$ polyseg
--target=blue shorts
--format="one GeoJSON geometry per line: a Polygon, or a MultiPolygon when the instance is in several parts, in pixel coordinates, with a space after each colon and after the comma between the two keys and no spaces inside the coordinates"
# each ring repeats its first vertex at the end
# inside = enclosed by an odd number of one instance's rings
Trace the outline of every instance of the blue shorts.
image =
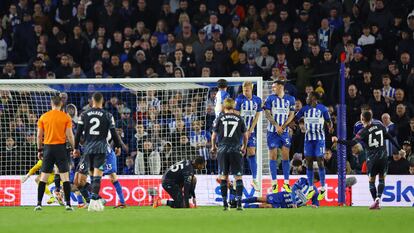
{"type": "Polygon", "coordinates": [[[291,195],[285,192],[278,192],[280,193],[275,193],[267,194],[266,198],[267,202],[267,203],[272,205],[272,208],[287,208],[287,205],[284,200],[284,195],[291,195]]]}
{"type": "Polygon", "coordinates": [[[255,149],[257,145],[256,140],[256,132],[253,132],[248,139],[247,146],[248,147],[255,147],[255,149]]]}
{"type": "Polygon", "coordinates": [[[111,149],[112,150],[109,150],[106,156],[106,163],[104,167],[104,175],[107,175],[118,172],[117,171],[117,165],[115,152],[111,149]]]}
{"type": "Polygon", "coordinates": [[[306,141],[305,139],[304,146],[304,155],[310,157],[308,156],[315,157],[320,157],[324,156],[325,150],[325,140],[316,140],[306,141]]]}
{"type": "Polygon", "coordinates": [[[282,148],[282,146],[289,148],[290,148],[291,144],[291,139],[288,132],[284,132],[282,133],[284,134],[280,135],[275,132],[268,132],[267,135],[267,144],[269,149],[282,148]]]}

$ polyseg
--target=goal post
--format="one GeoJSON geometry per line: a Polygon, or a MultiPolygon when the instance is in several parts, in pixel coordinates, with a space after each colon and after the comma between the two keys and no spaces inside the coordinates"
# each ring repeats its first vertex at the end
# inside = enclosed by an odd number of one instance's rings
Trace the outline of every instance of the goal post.
{"type": "MultiPolygon", "coordinates": [[[[124,142],[121,156],[117,158],[119,179],[128,205],[149,205],[153,192],[166,197],[161,188],[160,181],[163,172],[180,159],[189,158],[198,155],[204,156],[208,161],[208,167],[199,176],[197,188],[198,202],[203,205],[212,205],[219,204],[218,185],[215,180],[217,176],[217,163],[209,153],[209,134],[211,130],[212,108],[216,84],[219,79],[226,79],[232,89],[239,90],[243,81],[252,81],[256,88],[256,95],[264,100],[263,91],[264,84],[261,77],[216,77],[212,78],[159,78],[143,79],[139,78],[127,79],[54,79],[32,80],[0,80],[0,95],[1,99],[0,112],[0,141],[0,188],[9,192],[0,191],[0,200],[8,200],[0,202],[0,206],[11,205],[35,205],[37,187],[35,181],[38,172],[22,184],[21,180],[31,167],[37,163],[36,133],[36,123],[41,114],[50,109],[50,96],[63,93],[66,110],[76,125],[77,118],[82,111],[91,107],[91,94],[97,91],[102,92],[105,98],[105,108],[116,117],[116,127],[124,142]]],[[[261,187],[263,168],[263,118],[261,113],[257,126],[257,155],[258,171],[257,177],[261,187]]],[[[105,199],[109,199],[109,204],[119,204],[115,191],[108,179],[103,179],[101,193],[105,199]]],[[[250,182],[245,181],[245,186],[250,191],[250,182]]],[[[55,184],[51,183],[48,188],[53,191],[55,184]]],[[[238,92],[233,90],[232,97],[236,98],[238,92]]]]}

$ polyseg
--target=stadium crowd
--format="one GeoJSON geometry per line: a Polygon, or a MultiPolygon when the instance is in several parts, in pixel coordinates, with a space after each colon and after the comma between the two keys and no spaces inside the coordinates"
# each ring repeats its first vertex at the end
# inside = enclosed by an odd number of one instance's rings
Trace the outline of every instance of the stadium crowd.
{"type": "MultiPolygon", "coordinates": [[[[290,80],[286,87],[288,93],[296,97],[296,110],[303,106],[308,93],[315,91],[321,95],[322,102],[327,105],[335,122],[338,93],[339,60],[341,53],[346,53],[347,127],[349,137],[353,137],[353,126],[359,119],[361,108],[371,108],[375,118],[381,121],[407,151],[406,159],[399,156],[397,151],[389,147],[389,174],[414,174],[414,153],[411,149],[414,141],[414,3],[410,0],[172,0],[3,0],[0,3],[0,60],[2,79],[118,78],[191,77],[222,77],[261,76],[267,81],[282,79],[290,80]]],[[[215,90],[211,89],[208,95],[207,107],[203,105],[203,95],[198,92],[184,93],[144,92],[138,100],[126,93],[107,96],[106,108],[115,115],[117,129],[125,143],[118,170],[118,174],[160,174],[175,159],[201,154],[209,160],[208,173],[217,173],[215,159],[209,155],[209,134],[214,117],[213,105],[215,90]],[[199,109],[208,109],[207,115],[199,109]]],[[[0,110],[2,142],[0,160],[0,170],[12,174],[24,174],[30,163],[14,171],[8,169],[12,157],[19,156],[24,160],[33,161],[20,154],[32,150],[35,158],[35,124],[39,115],[32,104],[15,100],[30,99],[30,93],[2,90],[0,110]],[[1,117],[12,113],[15,117],[1,117]]],[[[304,131],[303,123],[299,122],[291,130],[293,141],[291,152],[292,174],[305,173],[302,160],[304,131]]],[[[364,151],[356,146],[349,150],[347,172],[360,174],[366,172],[364,151]]],[[[75,120],[80,110],[91,106],[87,95],[74,97],[69,94],[66,107],[75,120]]],[[[337,173],[336,150],[329,144],[324,157],[328,175],[337,173]]],[[[231,87],[230,91],[233,98],[240,92],[238,87],[231,87]]]]}

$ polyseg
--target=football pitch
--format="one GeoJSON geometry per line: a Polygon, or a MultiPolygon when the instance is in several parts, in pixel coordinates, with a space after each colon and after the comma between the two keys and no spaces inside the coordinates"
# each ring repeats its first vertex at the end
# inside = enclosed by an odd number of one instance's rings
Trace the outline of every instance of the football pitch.
{"type": "Polygon", "coordinates": [[[412,221],[414,217],[414,208],[407,208],[385,207],[381,210],[371,211],[364,207],[323,207],[316,209],[308,207],[296,209],[246,209],[242,211],[232,210],[224,213],[221,207],[200,207],[196,209],[173,209],[162,207],[155,209],[148,207],[129,207],[125,209],[114,209],[110,207],[106,207],[104,212],[92,213],[82,209],[77,209],[73,212],[66,212],[63,207],[46,207],[41,212],[34,212],[32,207],[0,207],[0,232],[5,233],[20,232],[27,233],[46,232],[71,233],[96,232],[100,233],[111,232],[147,232],[156,233],[160,232],[194,233],[198,232],[211,233],[231,232],[236,233],[242,232],[257,233],[262,232],[271,233],[275,232],[310,233],[360,232],[369,233],[393,232],[404,233],[413,232],[412,221]]]}

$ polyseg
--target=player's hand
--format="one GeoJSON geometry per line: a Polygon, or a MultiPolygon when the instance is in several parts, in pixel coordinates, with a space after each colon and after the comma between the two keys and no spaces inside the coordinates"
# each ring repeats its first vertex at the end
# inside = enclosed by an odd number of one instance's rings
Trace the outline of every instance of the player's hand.
{"type": "Polygon", "coordinates": [[[247,147],[244,145],[243,145],[240,150],[241,150],[242,155],[245,155],[246,153],[247,147]]]}
{"type": "Polygon", "coordinates": [[[329,133],[332,134],[334,133],[334,127],[330,127],[328,130],[329,133]]]}
{"type": "Polygon", "coordinates": [[[217,150],[217,147],[216,146],[212,146],[211,151],[210,149],[211,154],[216,154],[217,150]]]}
{"type": "Polygon", "coordinates": [[[116,146],[115,151],[116,156],[122,155],[121,154],[121,148],[117,147],[116,146]]]}
{"type": "Polygon", "coordinates": [[[402,149],[399,151],[400,156],[404,158],[405,158],[406,154],[406,151],[402,149]]]}
{"type": "Polygon", "coordinates": [[[315,205],[311,205],[312,208],[319,208],[319,206],[315,205]]]}
{"type": "Polygon", "coordinates": [[[295,204],[293,204],[292,208],[297,208],[297,205],[295,204]]]}
{"type": "Polygon", "coordinates": [[[74,149],[72,153],[72,157],[75,158],[81,157],[80,156],[80,150],[78,149],[74,149]]]}
{"type": "Polygon", "coordinates": [[[23,183],[27,181],[27,179],[31,176],[27,175],[23,177],[21,181],[21,183],[23,183]]]}
{"type": "Polygon", "coordinates": [[[283,127],[279,126],[277,126],[276,129],[277,134],[281,135],[283,132],[284,131],[283,127]]]}
{"type": "Polygon", "coordinates": [[[41,160],[43,159],[43,152],[38,152],[38,159],[41,160]]]}
{"type": "Polygon", "coordinates": [[[333,143],[337,143],[338,142],[338,138],[336,136],[332,136],[332,140],[331,138],[332,142],[333,143]]]}

